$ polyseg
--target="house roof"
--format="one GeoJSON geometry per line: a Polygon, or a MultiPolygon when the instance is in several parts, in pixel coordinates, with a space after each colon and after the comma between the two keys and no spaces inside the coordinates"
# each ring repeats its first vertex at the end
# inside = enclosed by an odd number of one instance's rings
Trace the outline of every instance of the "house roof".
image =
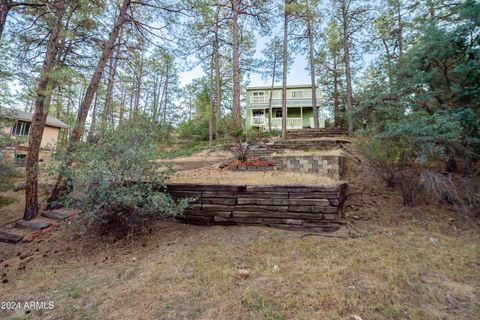
{"type": "MultiPolygon", "coordinates": [[[[312,86],[311,84],[305,84],[303,85],[287,85],[287,89],[296,89],[305,88],[309,89],[313,87],[312,86]]],[[[252,90],[266,90],[271,89],[271,86],[247,86],[246,89],[247,91],[252,90]]],[[[276,85],[272,88],[277,89],[281,89],[284,87],[281,85],[276,85]]]]}
{"type": "MultiPolygon", "coordinates": [[[[0,107],[0,117],[9,118],[27,122],[32,122],[33,114],[18,110],[2,107],[0,107]]],[[[57,118],[51,116],[47,116],[46,123],[47,126],[49,126],[61,128],[68,128],[68,125],[66,124],[62,121],[57,118]]]]}

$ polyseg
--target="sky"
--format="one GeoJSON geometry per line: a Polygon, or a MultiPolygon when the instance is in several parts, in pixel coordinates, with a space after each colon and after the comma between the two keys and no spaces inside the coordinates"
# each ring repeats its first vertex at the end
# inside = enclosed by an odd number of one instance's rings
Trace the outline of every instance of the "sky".
{"type": "MultiPolygon", "coordinates": [[[[301,55],[297,55],[294,60],[294,62],[287,76],[287,84],[290,85],[309,84],[311,80],[308,71],[306,70],[307,64],[307,57],[301,55]]],[[[204,75],[203,71],[200,66],[198,66],[189,71],[181,72],[179,78],[181,86],[191,83],[193,79],[199,78],[204,75]]],[[[265,48],[271,37],[262,37],[257,34],[255,58],[261,58],[262,54],[261,51],[265,48]]],[[[252,73],[250,76],[249,86],[271,85],[271,79],[262,80],[260,74],[252,73]]]]}

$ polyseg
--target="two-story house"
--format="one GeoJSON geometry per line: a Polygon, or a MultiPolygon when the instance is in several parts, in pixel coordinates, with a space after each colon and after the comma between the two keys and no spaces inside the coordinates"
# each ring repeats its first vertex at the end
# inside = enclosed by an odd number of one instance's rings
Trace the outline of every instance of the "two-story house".
{"type": "MultiPolygon", "coordinates": [[[[312,101],[312,85],[289,85],[287,89],[286,103],[287,107],[287,129],[314,128],[312,101]]],[[[269,102],[271,86],[257,86],[253,87],[247,87],[246,91],[246,129],[257,128],[261,130],[267,130],[269,118],[269,102]]],[[[282,126],[282,86],[274,86],[272,98],[272,129],[277,130],[281,130],[282,126]]],[[[317,105],[319,112],[319,123],[321,128],[325,126],[325,118],[321,116],[320,99],[319,100],[320,93],[317,88],[317,105]]]]}

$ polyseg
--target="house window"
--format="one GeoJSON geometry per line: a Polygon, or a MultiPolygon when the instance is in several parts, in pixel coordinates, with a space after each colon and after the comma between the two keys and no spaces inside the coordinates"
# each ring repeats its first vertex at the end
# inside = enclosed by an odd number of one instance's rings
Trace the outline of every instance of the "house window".
{"type": "Polygon", "coordinates": [[[264,101],[264,92],[262,91],[256,91],[252,92],[252,102],[255,103],[263,103],[264,101]]]}
{"type": "Polygon", "coordinates": [[[22,136],[28,136],[30,127],[30,123],[22,121],[17,121],[13,127],[12,128],[11,134],[13,135],[22,136]]]}
{"type": "Polygon", "coordinates": [[[272,99],[281,99],[282,97],[282,91],[280,90],[274,90],[273,92],[272,99]]]}
{"type": "Polygon", "coordinates": [[[275,110],[275,118],[282,118],[282,110],[275,110]]]}
{"type": "Polygon", "coordinates": [[[252,113],[253,117],[262,117],[264,115],[263,110],[253,110],[252,113]]]}
{"type": "Polygon", "coordinates": [[[302,91],[292,91],[291,94],[293,99],[297,99],[305,97],[304,96],[304,92],[302,91]]]}

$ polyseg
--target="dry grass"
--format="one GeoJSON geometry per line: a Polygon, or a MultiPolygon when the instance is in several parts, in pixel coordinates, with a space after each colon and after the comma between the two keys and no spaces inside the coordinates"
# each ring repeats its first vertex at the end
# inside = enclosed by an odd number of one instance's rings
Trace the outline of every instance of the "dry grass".
{"type": "Polygon", "coordinates": [[[223,170],[213,167],[200,168],[202,169],[188,170],[178,172],[171,177],[170,182],[175,183],[219,184],[244,185],[267,185],[271,184],[296,185],[300,184],[309,185],[330,185],[338,183],[336,180],[314,174],[303,173],[282,171],[254,172],[239,172],[227,170],[223,170]]]}
{"type": "Polygon", "coordinates": [[[219,151],[205,150],[198,153],[188,156],[179,157],[171,159],[166,159],[161,161],[166,161],[170,160],[172,161],[182,163],[180,162],[202,161],[202,162],[207,161],[216,161],[224,159],[229,159],[233,157],[233,154],[229,151],[225,151],[221,150],[219,151]]]}
{"type": "MultiPolygon", "coordinates": [[[[89,318],[106,319],[347,319],[351,313],[359,314],[365,319],[477,319],[479,312],[478,264],[479,242],[478,230],[459,232],[451,225],[446,233],[434,220],[415,225],[413,217],[408,216],[409,224],[375,226],[390,232],[349,240],[315,237],[300,239],[301,233],[254,227],[199,227],[165,223],[152,234],[136,240],[128,240],[112,243],[90,239],[85,235],[79,240],[70,240],[65,234],[60,239],[56,236],[43,242],[17,248],[19,252],[40,250],[24,270],[16,270],[16,257],[8,261],[13,267],[2,269],[8,275],[9,283],[0,285],[0,294],[3,300],[53,300],[57,307],[52,311],[34,312],[35,317],[51,316],[72,319],[89,318]],[[250,277],[244,281],[235,275],[239,269],[249,269],[250,277]]],[[[8,313],[3,311],[4,317],[21,317],[24,312],[8,313]]]]}

